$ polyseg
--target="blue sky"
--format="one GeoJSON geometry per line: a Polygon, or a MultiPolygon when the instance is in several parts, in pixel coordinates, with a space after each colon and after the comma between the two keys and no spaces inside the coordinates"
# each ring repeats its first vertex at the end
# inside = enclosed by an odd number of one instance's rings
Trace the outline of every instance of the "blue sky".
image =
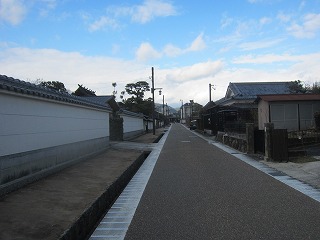
{"type": "MultiPolygon", "coordinates": [[[[79,83],[95,91],[99,95],[110,95],[113,90],[112,83],[116,81],[118,92],[122,91],[127,83],[139,81],[150,81],[151,67],[155,69],[156,88],[163,88],[163,93],[168,104],[175,107],[191,99],[203,105],[209,101],[209,83],[214,84],[213,100],[217,100],[224,96],[229,82],[290,81],[298,79],[309,84],[320,81],[320,0],[205,0],[201,1],[173,0],[134,0],[128,1],[100,0],[0,0],[0,74],[33,82],[39,79],[46,81],[62,81],[69,90],[74,91],[79,83]]],[[[157,96],[156,101],[161,102],[163,97],[157,96]]]]}

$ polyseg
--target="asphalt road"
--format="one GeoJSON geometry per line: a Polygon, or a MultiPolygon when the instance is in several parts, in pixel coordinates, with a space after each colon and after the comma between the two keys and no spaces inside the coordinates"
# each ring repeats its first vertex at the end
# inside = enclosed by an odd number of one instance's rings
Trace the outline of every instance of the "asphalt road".
{"type": "Polygon", "coordinates": [[[188,129],[179,124],[173,124],[166,141],[126,235],[125,239],[246,239],[320,239],[320,204],[316,201],[285,185],[278,181],[217,148],[191,133],[188,129]]]}

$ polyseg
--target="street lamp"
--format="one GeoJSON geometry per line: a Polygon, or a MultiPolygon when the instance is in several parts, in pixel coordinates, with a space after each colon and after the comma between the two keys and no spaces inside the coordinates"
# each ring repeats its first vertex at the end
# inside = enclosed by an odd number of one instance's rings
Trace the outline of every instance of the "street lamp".
{"type": "Polygon", "coordinates": [[[153,135],[155,135],[155,108],[154,93],[155,90],[159,90],[159,95],[163,94],[162,93],[162,88],[155,88],[154,85],[154,69],[152,66],[152,79],[151,77],[152,81],[152,86],[151,90],[152,94],[152,110],[153,126],[153,135]]]}

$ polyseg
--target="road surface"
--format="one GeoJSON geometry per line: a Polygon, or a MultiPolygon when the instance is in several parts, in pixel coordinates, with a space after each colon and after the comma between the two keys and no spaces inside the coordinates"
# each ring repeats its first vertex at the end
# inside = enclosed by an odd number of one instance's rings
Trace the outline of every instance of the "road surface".
{"type": "Polygon", "coordinates": [[[196,136],[183,126],[179,124],[173,124],[162,149],[156,164],[128,230],[125,239],[237,239],[320,239],[320,203],[306,196],[245,163],[196,136]]]}

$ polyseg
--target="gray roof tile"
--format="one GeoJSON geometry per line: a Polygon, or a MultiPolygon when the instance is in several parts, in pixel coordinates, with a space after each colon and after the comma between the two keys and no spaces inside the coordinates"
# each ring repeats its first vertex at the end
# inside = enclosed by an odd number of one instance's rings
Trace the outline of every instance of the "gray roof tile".
{"type": "Polygon", "coordinates": [[[97,102],[93,102],[80,97],[69,94],[64,93],[40,86],[33,84],[29,82],[23,81],[2,75],[0,75],[0,90],[14,92],[18,94],[34,96],[53,100],[57,101],[70,103],[79,105],[83,105],[100,109],[111,110],[109,106],[97,102]]]}

